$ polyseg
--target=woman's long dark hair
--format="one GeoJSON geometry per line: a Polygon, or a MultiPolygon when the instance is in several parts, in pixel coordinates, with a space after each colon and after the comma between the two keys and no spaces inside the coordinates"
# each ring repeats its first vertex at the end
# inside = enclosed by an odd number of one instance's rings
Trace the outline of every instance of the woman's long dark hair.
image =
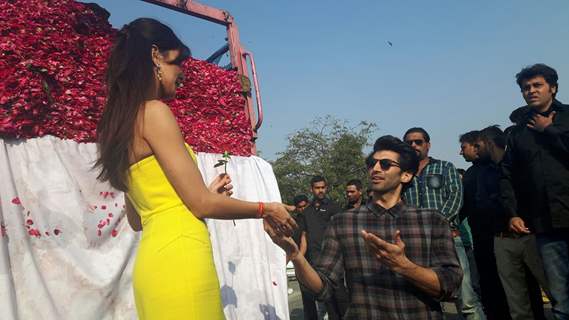
{"type": "Polygon", "coordinates": [[[156,90],[155,81],[154,65],[152,59],[152,46],[156,46],[162,52],[170,50],[179,50],[180,54],[176,60],[180,61],[190,56],[190,51],[173,32],[170,28],[156,20],[148,18],[139,18],[124,26],[119,32],[109,57],[106,76],[107,96],[105,107],[97,129],[99,148],[99,157],[94,167],[102,168],[97,178],[102,181],[109,181],[114,188],[126,192],[128,187],[129,153],[132,147],[134,137],[135,123],[140,109],[156,90]]]}

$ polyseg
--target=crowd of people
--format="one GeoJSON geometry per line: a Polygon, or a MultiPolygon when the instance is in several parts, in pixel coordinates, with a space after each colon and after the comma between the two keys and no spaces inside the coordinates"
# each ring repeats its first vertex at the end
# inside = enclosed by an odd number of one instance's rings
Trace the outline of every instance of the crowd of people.
{"type": "Polygon", "coordinates": [[[430,157],[431,138],[423,128],[410,128],[400,138],[380,136],[366,160],[369,177],[368,198],[363,200],[362,181],[352,180],[346,185],[347,207],[341,208],[327,197],[326,178],[318,176],[311,180],[312,199],[302,195],[295,198],[296,219],[292,219],[285,204],[241,201],[231,198],[231,178],[222,174],[207,187],[204,183],[191,148],[186,144],[172,112],[162,100],[174,95],[182,76],[181,63],[190,56],[190,51],[168,27],[156,20],[141,17],[124,26],[117,35],[108,63],[106,105],[98,130],[100,179],[125,192],[127,217],[132,229],[143,232],[132,275],[137,312],[140,319],[224,319],[223,310],[208,231],[203,219],[262,219],[266,231],[275,243],[284,249],[302,287],[306,319],[321,319],[327,312],[329,319],[443,319],[442,301],[457,301],[457,309],[468,319],[531,319],[543,317],[540,288],[549,296],[556,319],[569,319],[569,108],[555,99],[558,88],[556,71],[541,63],[524,69],[516,77],[527,105],[514,111],[511,117],[514,125],[503,132],[494,126],[460,135],[461,153],[472,165],[461,178],[458,170],[449,162],[430,157]]]}
{"type": "Polygon", "coordinates": [[[429,156],[431,140],[427,130],[417,127],[408,129],[400,139],[390,136],[379,137],[366,161],[370,181],[368,190],[364,190],[362,180],[350,180],[345,186],[347,207],[341,208],[328,197],[326,177],[314,176],[310,183],[311,199],[302,193],[294,198],[294,216],[299,226],[292,238],[272,233],[273,241],[283,248],[294,265],[301,288],[305,319],[322,319],[327,312],[329,319],[441,319],[444,313],[442,301],[454,301],[459,312],[465,319],[545,319],[543,301],[551,300],[553,316],[557,319],[569,319],[569,107],[556,100],[558,76],[554,69],[542,63],[524,68],[515,76],[527,105],[514,110],[510,117],[512,125],[504,130],[493,126],[467,132],[459,136],[460,154],[473,165],[466,170],[456,168],[452,163],[429,156]]]}

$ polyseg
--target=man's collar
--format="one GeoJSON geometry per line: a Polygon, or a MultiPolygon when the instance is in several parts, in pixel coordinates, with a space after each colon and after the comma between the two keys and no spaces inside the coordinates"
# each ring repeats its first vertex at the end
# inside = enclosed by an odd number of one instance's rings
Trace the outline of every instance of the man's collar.
{"type": "Polygon", "coordinates": [[[549,116],[550,113],[554,111],[558,111],[562,108],[563,104],[559,101],[555,99],[553,99],[552,103],[548,109],[544,112],[538,112],[533,108],[528,106],[528,109],[525,114],[526,115],[526,119],[529,120],[535,114],[539,114],[546,117],[549,116]]]}
{"type": "Polygon", "coordinates": [[[355,208],[355,205],[359,205],[360,208],[363,205],[364,201],[363,202],[363,197],[359,197],[361,198],[357,201],[353,203],[349,203],[349,202],[347,203],[346,208],[349,209],[355,208]]]}
{"type": "Polygon", "coordinates": [[[492,160],[489,158],[478,158],[472,162],[474,166],[475,165],[479,165],[478,166],[487,164],[492,163],[492,160]]]}
{"type": "Polygon", "coordinates": [[[428,162],[426,166],[428,166],[433,163],[441,161],[441,160],[431,157],[433,156],[428,156],[429,161],[428,162]]]}
{"type": "Polygon", "coordinates": [[[381,216],[387,213],[395,217],[400,215],[405,211],[407,207],[403,200],[400,200],[396,205],[391,208],[388,209],[384,208],[376,203],[372,201],[368,201],[366,205],[367,208],[375,215],[381,216]]]}
{"type": "Polygon", "coordinates": [[[320,203],[320,205],[327,205],[330,201],[330,199],[326,197],[324,197],[324,198],[320,200],[321,199],[314,198],[311,204],[313,207],[317,202],[320,203]]]}
{"type": "Polygon", "coordinates": [[[424,169],[428,167],[432,164],[441,161],[437,159],[430,156],[428,158],[429,160],[421,172],[421,174],[426,170],[424,169]]]}

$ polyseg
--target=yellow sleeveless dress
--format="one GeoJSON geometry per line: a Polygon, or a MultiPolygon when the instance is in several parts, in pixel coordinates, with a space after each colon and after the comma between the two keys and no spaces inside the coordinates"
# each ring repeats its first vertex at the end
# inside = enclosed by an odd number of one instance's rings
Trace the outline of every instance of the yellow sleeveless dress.
{"type": "MultiPolygon", "coordinates": [[[[142,235],[135,262],[133,274],[133,283],[136,306],[139,319],[143,320],[166,319],[205,319],[209,320],[224,319],[219,283],[214,264],[211,245],[207,228],[203,221],[195,217],[183,203],[167,179],[155,157],[150,156],[130,166],[129,190],[127,196],[140,216],[143,227],[142,235]]],[[[185,146],[195,162],[195,155],[189,146],[185,146]]]]}

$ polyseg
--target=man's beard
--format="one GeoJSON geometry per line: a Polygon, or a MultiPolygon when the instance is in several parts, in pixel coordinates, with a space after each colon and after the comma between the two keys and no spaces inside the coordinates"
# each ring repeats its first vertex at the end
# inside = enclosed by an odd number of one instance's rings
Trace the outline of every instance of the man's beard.
{"type": "Polygon", "coordinates": [[[424,158],[420,150],[416,149],[415,150],[415,151],[417,155],[420,160],[424,159],[424,158]]]}
{"type": "Polygon", "coordinates": [[[348,203],[351,204],[355,204],[361,199],[359,198],[355,199],[351,200],[353,199],[348,199],[348,203]]]}

